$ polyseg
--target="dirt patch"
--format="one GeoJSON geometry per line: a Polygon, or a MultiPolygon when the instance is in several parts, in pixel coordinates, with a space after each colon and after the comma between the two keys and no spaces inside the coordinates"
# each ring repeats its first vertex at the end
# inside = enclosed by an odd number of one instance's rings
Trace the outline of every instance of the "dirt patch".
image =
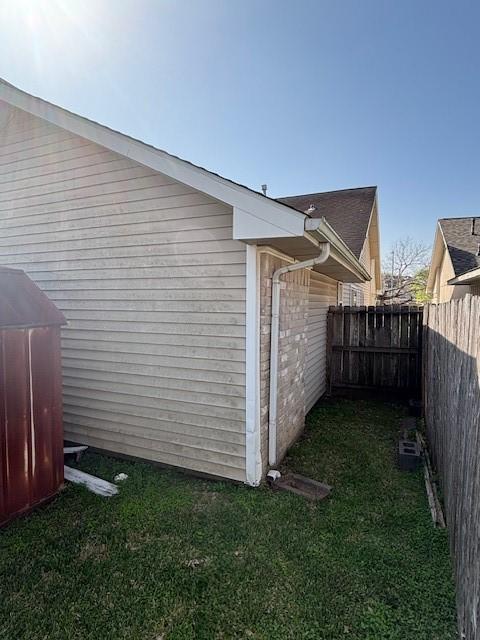
{"type": "Polygon", "coordinates": [[[129,551],[138,551],[146,545],[153,543],[155,540],[154,536],[150,535],[149,533],[143,532],[131,532],[128,535],[127,543],[126,541],[125,546],[129,551]]]}
{"type": "Polygon", "coordinates": [[[108,552],[107,545],[102,543],[98,543],[88,542],[83,545],[80,551],[79,555],[79,559],[82,561],[90,560],[101,561],[107,558],[108,552]]]}
{"type": "Polygon", "coordinates": [[[207,558],[193,558],[189,560],[185,561],[185,565],[190,568],[194,569],[208,565],[210,562],[210,558],[206,557],[207,558]]]}
{"type": "Polygon", "coordinates": [[[220,497],[220,494],[214,491],[205,490],[197,493],[195,499],[195,503],[193,507],[193,512],[198,512],[203,511],[207,509],[212,505],[218,502],[220,497]]]}

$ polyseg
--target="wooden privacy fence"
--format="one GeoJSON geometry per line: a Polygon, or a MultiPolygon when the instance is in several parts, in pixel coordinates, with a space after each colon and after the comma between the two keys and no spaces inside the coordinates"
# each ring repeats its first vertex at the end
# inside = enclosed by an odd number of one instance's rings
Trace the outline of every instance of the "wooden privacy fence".
{"type": "Polygon", "coordinates": [[[329,378],[329,387],[331,392],[342,389],[381,389],[399,392],[415,397],[420,394],[421,377],[422,307],[412,306],[388,305],[390,306],[348,307],[330,307],[328,315],[328,328],[327,351],[329,378]]]}
{"type": "Polygon", "coordinates": [[[480,390],[479,383],[480,361],[480,297],[468,295],[462,299],[439,305],[428,305],[424,315],[424,410],[429,444],[434,462],[438,471],[444,497],[445,512],[453,556],[457,590],[457,605],[460,636],[470,640],[480,640],[480,390]]]}

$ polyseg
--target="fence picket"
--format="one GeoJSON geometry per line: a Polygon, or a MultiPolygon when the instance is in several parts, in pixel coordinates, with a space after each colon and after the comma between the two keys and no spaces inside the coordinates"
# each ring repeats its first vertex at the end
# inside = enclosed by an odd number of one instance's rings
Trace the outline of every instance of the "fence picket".
{"type": "Polygon", "coordinates": [[[376,389],[387,389],[415,396],[419,393],[421,374],[421,358],[419,334],[422,312],[421,308],[396,306],[344,307],[329,307],[329,326],[333,328],[329,334],[327,349],[329,354],[330,368],[329,386],[330,390],[342,388],[376,389]]]}

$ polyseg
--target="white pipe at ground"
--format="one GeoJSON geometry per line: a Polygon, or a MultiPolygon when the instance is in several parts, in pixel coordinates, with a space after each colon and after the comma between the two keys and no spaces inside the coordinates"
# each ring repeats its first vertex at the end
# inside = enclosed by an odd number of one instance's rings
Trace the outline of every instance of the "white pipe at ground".
{"type": "Polygon", "coordinates": [[[330,254],[330,243],[326,242],[319,245],[320,255],[316,258],[282,267],[275,271],[272,278],[271,334],[270,367],[269,421],[269,466],[275,465],[277,461],[277,392],[279,329],[280,296],[281,286],[281,276],[286,273],[302,269],[310,268],[323,263],[327,260],[330,254]]]}

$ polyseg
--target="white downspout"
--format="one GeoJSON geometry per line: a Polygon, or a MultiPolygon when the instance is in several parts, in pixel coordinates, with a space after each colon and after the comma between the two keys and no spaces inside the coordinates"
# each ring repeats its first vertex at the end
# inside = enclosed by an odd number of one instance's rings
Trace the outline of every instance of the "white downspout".
{"type": "Polygon", "coordinates": [[[279,329],[280,296],[281,284],[280,278],[283,274],[301,269],[310,268],[316,265],[324,263],[328,258],[330,254],[330,243],[326,242],[319,245],[320,255],[316,258],[282,267],[275,271],[272,278],[271,334],[270,367],[269,419],[269,466],[275,465],[277,461],[277,392],[279,329]]]}

